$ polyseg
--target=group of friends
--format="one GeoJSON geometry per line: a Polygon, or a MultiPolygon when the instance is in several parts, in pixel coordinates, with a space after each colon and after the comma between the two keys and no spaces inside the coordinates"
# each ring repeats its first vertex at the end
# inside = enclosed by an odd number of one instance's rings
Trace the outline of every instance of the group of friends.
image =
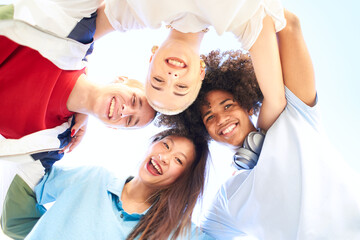
{"type": "Polygon", "coordinates": [[[233,0],[225,1],[185,0],[176,2],[163,0],[107,0],[57,1],[19,0],[12,4],[0,6],[0,145],[0,161],[9,163],[2,169],[1,190],[1,226],[4,233],[14,239],[240,239],[248,236],[259,239],[360,239],[360,179],[333,150],[324,133],[320,117],[313,65],[302,34],[300,22],[296,15],[283,8],[280,0],[233,0]],[[78,145],[84,136],[89,115],[100,119],[105,125],[115,128],[142,128],[153,122],[166,129],[154,135],[136,176],[120,176],[106,169],[92,166],[74,167],[61,167],[55,163],[78,145]],[[156,29],[167,25],[170,34],[159,47],[153,47],[145,83],[119,76],[109,85],[96,84],[88,79],[86,64],[97,39],[114,31],[124,32],[144,28],[156,29]],[[192,224],[192,211],[204,192],[210,140],[222,143],[234,150],[233,164],[236,171],[219,189],[209,209],[205,209],[200,225],[192,224]],[[218,33],[232,32],[241,44],[241,49],[224,51],[216,50],[200,56],[201,43],[210,27],[218,33]],[[53,202],[48,210],[44,205],[53,202]]]}

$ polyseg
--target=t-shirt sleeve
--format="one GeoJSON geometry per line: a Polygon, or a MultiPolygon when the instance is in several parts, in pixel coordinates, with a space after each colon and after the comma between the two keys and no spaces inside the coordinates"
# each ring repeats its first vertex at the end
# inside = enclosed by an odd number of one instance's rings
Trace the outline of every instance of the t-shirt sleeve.
{"type": "Polygon", "coordinates": [[[93,175],[92,172],[95,172],[96,168],[92,167],[64,168],[66,167],[53,166],[50,171],[46,174],[35,188],[35,192],[38,203],[42,205],[55,201],[65,191],[70,190],[71,187],[75,189],[80,185],[86,183],[89,178],[93,175]]]}
{"type": "Polygon", "coordinates": [[[105,13],[110,23],[114,29],[118,31],[123,32],[133,29],[139,29],[144,28],[144,25],[140,19],[135,14],[131,7],[126,0],[106,0],[105,3],[105,13]]]}
{"type": "Polygon", "coordinates": [[[241,196],[245,196],[250,193],[251,189],[248,188],[246,184],[243,184],[246,180],[251,172],[247,170],[245,171],[239,171],[236,175],[232,177],[225,183],[221,187],[215,196],[212,203],[210,207],[206,212],[202,219],[201,223],[201,227],[204,232],[210,236],[216,239],[233,239],[234,237],[245,236],[247,235],[240,231],[237,227],[238,222],[234,222],[239,211],[243,204],[246,204],[247,198],[241,196]],[[240,191],[245,194],[238,194],[239,190],[240,191]]]}

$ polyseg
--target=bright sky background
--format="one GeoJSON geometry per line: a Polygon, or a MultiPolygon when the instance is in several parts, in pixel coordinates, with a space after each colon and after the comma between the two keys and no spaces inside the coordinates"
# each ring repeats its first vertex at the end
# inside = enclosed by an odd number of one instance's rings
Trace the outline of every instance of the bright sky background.
{"type": "MultiPolygon", "coordinates": [[[[304,35],[313,61],[316,77],[319,102],[322,112],[323,120],[329,139],[351,166],[360,172],[360,157],[356,150],[359,146],[360,123],[360,78],[358,73],[360,65],[360,32],[359,28],[360,18],[358,12],[360,8],[360,2],[353,0],[336,1],[332,0],[304,0],[300,1],[292,0],[283,0],[284,6],[294,13],[300,18],[304,35]]],[[[81,145],[61,160],[58,164],[75,165],[91,164],[103,166],[122,175],[136,174],[137,167],[148,147],[148,139],[160,130],[152,125],[140,130],[114,130],[106,127],[93,118],[90,118],[86,135],[81,145]]],[[[142,30],[129,32],[125,34],[114,32],[106,36],[95,43],[95,49],[90,59],[89,76],[92,80],[102,83],[110,82],[115,76],[126,76],[143,81],[147,72],[148,64],[152,46],[161,44],[168,34],[168,30],[164,28],[157,30],[142,30]]],[[[212,142],[211,147],[212,159],[208,184],[204,198],[203,208],[205,208],[221,183],[231,174],[232,170],[230,166],[233,154],[229,149],[212,142]]],[[[201,52],[205,54],[214,49],[237,49],[242,46],[229,34],[220,37],[212,30],[204,36],[201,52]]],[[[202,209],[197,208],[196,213],[202,209]]]]}

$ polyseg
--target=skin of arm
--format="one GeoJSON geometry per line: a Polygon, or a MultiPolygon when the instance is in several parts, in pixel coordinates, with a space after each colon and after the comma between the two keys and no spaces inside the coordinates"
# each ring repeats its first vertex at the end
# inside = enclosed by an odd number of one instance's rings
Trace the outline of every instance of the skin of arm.
{"type": "Polygon", "coordinates": [[[109,33],[116,30],[111,26],[111,25],[104,11],[105,9],[105,4],[104,1],[100,7],[99,7],[97,11],[96,26],[96,30],[94,36],[94,40],[96,40],[109,33]]]}
{"type": "Polygon", "coordinates": [[[292,13],[286,10],[285,11],[285,15],[287,22],[286,27],[278,33],[279,49],[284,81],[286,87],[291,91],[302,101],[309,106],[314,106],[316,97],[316,92],[314,72],[313,66],[302,32],[299,19],[292,13]]]}
{"type": "Polygon", "coordinates": [[[259,85],[264,97],[258,120],[257,127],[267,131],[272,125],[281,113],[286,105],[285,93],[279,51],[274,23],[270,16],[266,16],[263,21],[263,28],[259,36],[253,46],[251,47],[250,52],[255,72],[259,85]]]}

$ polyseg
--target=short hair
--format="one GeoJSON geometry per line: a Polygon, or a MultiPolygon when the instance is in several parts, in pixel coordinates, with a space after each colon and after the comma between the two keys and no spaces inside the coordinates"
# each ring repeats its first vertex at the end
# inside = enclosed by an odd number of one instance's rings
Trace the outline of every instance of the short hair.
{"type": "Polygon", "coordinates": [[[251,59],[249,55],[239,50],[232,50],[221,52],[218,50],[212,50],[209,54],[200,56],[203,58],[206,64],[206,73],[198,96],[195,102],[185,111],[177,115],[171,116],[163,114],[159,115],[156,121],[155,125],[162,126],[184,128],[190,128],[197,132],[197,134],[210,141],[211,139],[203,123],[201,113],[201,107],[207,104],[206,97],[209,92],[213,90],[220,90],[228,92],[234,96],[234,100],[238,102],[241,107],[248,111],[253,110],[254,114],[258,114],[263,98],[261,91],[257,82],[251,59]]]}

